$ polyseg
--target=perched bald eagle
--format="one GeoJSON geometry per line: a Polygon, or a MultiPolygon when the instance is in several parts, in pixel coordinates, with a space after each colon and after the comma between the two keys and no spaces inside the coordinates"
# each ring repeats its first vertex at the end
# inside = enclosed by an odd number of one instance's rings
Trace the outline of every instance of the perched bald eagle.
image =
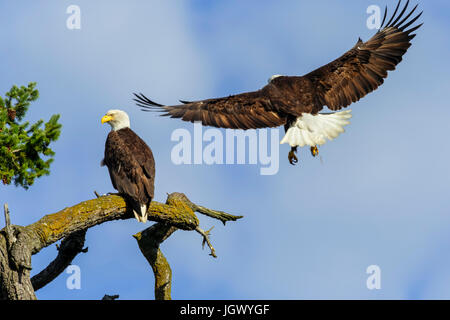
{"type": "Polygon", "coordinates": [[[280,143],[288,143],[291,147],[288,157],[291,164],[295,164],[298,160],[295,154],[298,146],[310,146],[312,155],[316,156],[318,152],[317,146],[335,138],[343,132],[351,117],[351,110],[328,113],[318,113],[326,106],[333,111],[337,111],[357,101],[380,86],[388,75],[387,71],[393,71],[411,45],[410,41],[416,36],[412,33],[423,24],[410,27],[420,17],[422,13],[410,19],[418,5],[405,15],[409,4],[409,0],[399,14],[400,0],[392,16],[386,24],[387,8],[380,29],[367,43],[359,39],[356,45],[339,58],[324,66],[303,76],[272,76],[266,86],[257,91],[223,97],[191,102],[180,100],[181,105],[167,106],[159,104],[149,99],[141,93],[134,99],[143,111],[158,110],[173,118],[180,118],[185,121],[199,121],[204,125],[224,128],[249,129],[284,126],[286,134],[280,143]]]}
{"type": "Polygon", "coordinates": [[[138,221],[146,223],[148,215],[147,211],[154,196],[154,188],[155,166],[154,158],[151,150],[145,142],[135,133],[130,128],[130,121],[128,115],[124,111],[118,110],[109,110],[101,120],[102,124],[106,122],[111,125],[111,131],[108,135],[105,146],[104,158],[101,164],[107,166],[113,186],[120,194],[124,195],[127,200],[131,205],[135,216],[138,221]]]}

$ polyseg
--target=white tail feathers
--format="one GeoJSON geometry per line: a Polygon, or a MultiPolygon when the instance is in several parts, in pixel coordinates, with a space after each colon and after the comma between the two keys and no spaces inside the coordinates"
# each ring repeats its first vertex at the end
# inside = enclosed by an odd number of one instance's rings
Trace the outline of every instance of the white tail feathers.
{"type": "Polygon", "coordinates": [[[140,214],[138,213],[134,210],[133,211],[134,214],[136,219],[140,222],[144,223],[147,222],[148,217],[147,206],[144,204],[140,206],[140,214]]]}
{"type": "Polygon", "coordinates": [[[346,110],[340,112],[314,115],[305,113],[300,117],[298,117],[296,121],[288,130],[280,143],[287,143],[292,147],[298,146],[302,147],[306,145],[312,146],[323,145],[327,139],[331,141],[346,130],[343,128],[351,122],[348,119],[352,118],[351,110],[346,110]]]}

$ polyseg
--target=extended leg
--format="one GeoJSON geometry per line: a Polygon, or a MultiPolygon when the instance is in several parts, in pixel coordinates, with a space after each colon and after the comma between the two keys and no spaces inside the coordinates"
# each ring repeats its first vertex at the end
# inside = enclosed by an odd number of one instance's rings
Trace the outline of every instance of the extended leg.
{"type": "Polygon", "coordinates": [[[311,146],[310,151],[311,149],[311,153],[313,157],[316,157],[319,153],[317,146],[311,146]]]}
{"type": "Polygon", "coordinates": [[[295,154],[297,151],[297,146],[295,147],[291,147],[291,150],[288,155],[288,159],[291,165],[295,165],[298,161],[298,159],[296,155],[295,154]]]}

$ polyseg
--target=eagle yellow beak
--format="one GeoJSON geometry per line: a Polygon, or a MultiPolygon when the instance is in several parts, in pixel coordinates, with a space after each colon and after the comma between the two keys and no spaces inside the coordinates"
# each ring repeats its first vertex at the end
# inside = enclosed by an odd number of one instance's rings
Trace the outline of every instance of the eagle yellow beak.
{"type": "Polygon", "coordinates": [[[105,122],[109,122],[109,121],[113,120],[113,117],[109,115],[106,115],[101,118],[101,123],[104,124],[105,122]]]}

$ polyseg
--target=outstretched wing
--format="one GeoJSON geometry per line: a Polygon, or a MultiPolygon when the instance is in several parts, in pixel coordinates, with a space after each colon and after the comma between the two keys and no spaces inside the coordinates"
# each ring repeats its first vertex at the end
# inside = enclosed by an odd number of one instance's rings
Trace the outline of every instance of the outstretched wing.
{"type": "Polygon", "coordinates": [[[142,94],[134,94],[136,98],[134,99],[143,111],[165,111],[164,115],[174,118],[180,118],[185,121],[201,121],[203,125],[223,128],[244,129],[250,129],[270,127],[276,127],[285,124],[286,118],[282,113],[276,112],[270,100],[266,87],[258,91],[244,93],[227,97],[190,102],[186,101],[180,101],[183,105],[165,106],[152,101],[142,94]]]}
{"type": "Polygon", "coordinates": [[[313,85],[318,103],[316,112],[320,111],[325,104],[330,110],[339,110],[350,105],[376,89],[383,83],[388,74],[387,72],[395,69],[396,65],[402,61],[402,57],[410,46],[410,42],[415,36],[413,32],[419,28],[422,24],[407,29],[421,16],[422,12],[408,21],[416,9],[417,5],[404,17],[410,0],[397,16],[401,1],[399,0],[396,10],[384,28],[387,12],[386,8],[382,24],[379,31],[367,42],[358,41],[355,46],[341,57],[330,63],[306,75],[313,85]]]}

